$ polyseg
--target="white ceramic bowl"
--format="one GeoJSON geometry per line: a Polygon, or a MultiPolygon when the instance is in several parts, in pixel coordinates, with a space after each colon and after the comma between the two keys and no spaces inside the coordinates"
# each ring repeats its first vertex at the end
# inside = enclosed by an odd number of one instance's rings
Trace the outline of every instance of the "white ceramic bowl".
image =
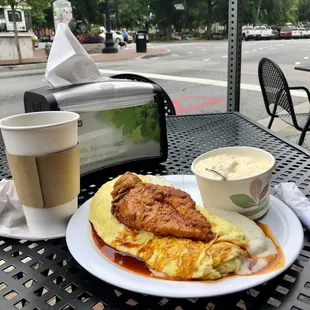
{"type": "Polygon", "coordinates": [[[270,153],[258,148],[238,146],[239,147],[229,147],[216,149],[201,155],[194,160],[191,166],[191,170],[196,176],[197,181],[202,199],[205,207],[214,208],[218,208],[230,211],[234,211],[244,215],[254,220],[259,218],[266,214],[269,208],[270,190],[270,183],[273,169],[275,168],[275,159],[270,153]],[[270,164],[266,170],[256,175],[238,179],[226,180],[206,177],[197,172],[195,168],[196,163],[204,159],[219,154],[226,154],[231,155],[253,157],[259,160],[260,159],[270,161],[270,164]]]}

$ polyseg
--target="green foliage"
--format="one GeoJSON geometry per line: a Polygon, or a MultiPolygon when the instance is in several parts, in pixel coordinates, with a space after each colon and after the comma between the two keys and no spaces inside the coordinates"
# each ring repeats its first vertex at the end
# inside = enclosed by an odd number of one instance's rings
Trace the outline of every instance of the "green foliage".
{"type": "Polygon", "coordinates": [[[110,0],[111,20],[114,27],[119,29],[122,28],[134,29],[137,28],[141,29],[145,29],[148,21],[148,8],[149,0],[125,0],[127,1],[119,0],[110,0]]]}
{"type": "Polygon", "coordinates": [[[46,17],[44,10],[45,10],[51,7],[51,1],[49,0],[0,0],[0,6],[10,6],[16,8],[20,6],[21,7],[29,7],[31,8],[31,12],[32,20],[33,24],[40,24],[45,21],[46,17]]]}
{"type": "Polygon", "coordinates": [[[103,31],[101,31],[99,26],[97,25],[92,25],[89,30],[89,33],[94,35],[98,35],[103,31]]]}
{"type": "Polygon", "coordinates": [[[154,23],[158,25],[159,29],[162,29],[165,33],[170,30],[166,29],[172,24],[173,16],[176,12],[176,11],[173,6],[175,1],[171,0],[150,0],[150,9],[151,11],[154,15],[154,23]]]}
{"type": "Polygon", "coordinates": [[[36,14],[41,12],[52,5],[50,0],[0,0],[0,5],[3,6],[10,6],[15,8],[19,6],[23,7],[23,6],[27,7],[31,7],[32,12],[36,14]]]}
{"type": "MultiPolygon", "coordinates": [[[[183,0],[110,0],[111,19],[113,27],[119,29],[124,28],[132,30],[147,29],[151,26],[157,25],[161,33],[168,37],[171,30],[171,24],[180,32],[182,28],[183,12],[175,9],[174,4],[183,2],[183,0]]],[[[256,23],[281,26],[288,22],[296,23],[298,21],[310,21],[310,0],[244,0],[242,20],[244,24],[252,23],[256,23]]],[[[186,0],[187,8],[187,29],[195,29],[209,27],[214,23],[227,24],[229,0],[186,0]]],[[[31,6],[32,10],[32,14],[33,24],[39,26],[46,26],[53,27],[52,0],[0,0],[0,5],[26,6],[31,6]]],[[[71,0],[74,19],[78,21],[87,20],[89,24],[104,25],[104,13],[98,11],[98,0],[71,0]]],[[[97,30],[93,29],[92,33],[97,34],[97,30]]]]}
{"type": "Polygon", "coordinates": [[[275,0],[271,1],[267,0],[261,0],[261,5],[260,12],[258,12],[259,21],[265,23],[269,25],[283,25],[287,22],[296,22],[297,4],[297,0],[275,0]]]}
{"type": "Polygon", "coordinates": [[[301,21],[310,21],[310,0],[299,0],[299,3],[297,8],[297,12],[298,20],[301,21]]]}
{"type": "Polygon", "coordinates": [[[146,142],[151,139],[155,141],[160,141],[159,117],[156,105],[152,104],[147,104],[147,105],[125,108],[101,112],[99,114],[99,118],[107,122],[114,124],[116,128],[121,129],[124,135],[136,142],[146,142]]]}
{"type": "Polygon", "coordinates": [[[98,11],[98,0],[71,0],[71,2],[73,10],[73,17],[77,20],[82,20],[86,19],[89,23],[103,25],[103,14],[98,11]]]}

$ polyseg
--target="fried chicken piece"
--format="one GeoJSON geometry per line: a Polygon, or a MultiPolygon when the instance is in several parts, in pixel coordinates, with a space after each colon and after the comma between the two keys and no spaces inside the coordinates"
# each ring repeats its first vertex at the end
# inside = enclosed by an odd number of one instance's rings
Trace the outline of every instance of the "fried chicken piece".
{"type": "Polygon", "coordinates": [[[134,188],[138,183],[142,183],[141,179],[133,173],[127,172],[121,176],[116,182],[114,186],[113,190],[111,194],[114,201],[118,200],[129,192],[129,190],[134,188]]]}
{"type": "Polygon", "coordinates": [[[205,241],[210,241],[215,237],[211,230],[211,226],[206,217],[195,208],[195,203],[188,194],[178,189],[167,186],[156,185],[148,183],[142,183],[138,177],[130,173],[126,173],[116,182],[112,194],[113,200],[111,212],[119,221],[129,228],[134,229],[141,229],[162,236],[173,236],[183,238],[205,241]]]}

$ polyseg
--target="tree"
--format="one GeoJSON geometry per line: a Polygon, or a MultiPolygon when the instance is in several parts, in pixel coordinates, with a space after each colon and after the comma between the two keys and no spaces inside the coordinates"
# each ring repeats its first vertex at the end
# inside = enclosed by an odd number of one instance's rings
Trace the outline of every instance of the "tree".
{"type": "Polygon", "coordinates": [[[217,21],[222,22],[227,25],[228,13],[228,4],[227,0],[197,0],[194,2],[193,0],[190,7],[192,12],[195,12],[195,17],[191,15],[191,18],[196,20],[195,25],[196,27],[203,26],[207,25],[207,30],[206,37],[208,40],[212,40],[212,25],[217,21]]]}
{"type": "Polygon", "coordinates": [[[154,14],[153,22],[158,26],[158,28],[163,30],[165,38],[166,36],[167,38],[167,32],[171,33],[172,29],[171,27],[172,25],[174,9],[174,0],[150,0],[150,9],[152,13],[153,14],[154,14]]]}
{"type": "Polygon", "coordinates": [[[98,0],[71,0],[73,11],[73,13],[74,19],[78,20],[82,20],[86,19],[89,23],[102,25],[104,20],[104,18],[103,14],[98,11],[98,0]]]}
{"type": "Polygon", "coordinates": [[[16,12],[17,8],[22,7],[30,7],[32,10],[34,14],[38,14],[48,7],[50,6],[50,0],[0,0],[0,6],[7,6],[11,7],[12,12],[12,16],[14,28],[14,34],[15,40],[18,56],[19,63],[22,63],[22,58],[17,28],[16,19],[16,12]]]}
{"type": "Polygon", "coordinates": [[[310,0],[299,0],[299,2],[297,12],[297,16],[299,21],[308,22],[310,19],[310,0]]]}
{"type": "Polygon", "coordinates": [[[145,24],[148,20],[148,9],[149,5],[147,0],[129,0],[125,1],[121,0],[110,0],[111,10],[112,16],[114,16],[115,24],[115,28],[119,29],[120,28],[137,28],[135,27],[147,28],[145,24]]]}
{"type": "Polygon", "coordinates": [[[263,23],[270,25],[282,25],[288,22],[296,22],[296,14],[298,2],[297,0],[275,0],[271,1],[267,0],[261,0],[260,12],[258,12],[258,20],[263,23]]]}

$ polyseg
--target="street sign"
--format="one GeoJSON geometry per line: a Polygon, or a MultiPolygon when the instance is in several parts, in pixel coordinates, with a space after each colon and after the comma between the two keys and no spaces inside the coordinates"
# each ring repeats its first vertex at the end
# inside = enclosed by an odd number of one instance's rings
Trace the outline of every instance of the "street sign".
{"type": "Polygon", "coordinates": [[[180,4],[176,4],[174,5],[177,10],[184,10],[184,6],[181,2],[180,4]]]}
{"type": "Polygon", "coordinates": [[[53,3],[53,10],[54,22],[55,32],[57,29],[57,27],[59,23],[64,23],[68,26],[73,17],[72,14],[72,9],[71,2],[64,0],[58,0],[54,2],[53,3]]]}

